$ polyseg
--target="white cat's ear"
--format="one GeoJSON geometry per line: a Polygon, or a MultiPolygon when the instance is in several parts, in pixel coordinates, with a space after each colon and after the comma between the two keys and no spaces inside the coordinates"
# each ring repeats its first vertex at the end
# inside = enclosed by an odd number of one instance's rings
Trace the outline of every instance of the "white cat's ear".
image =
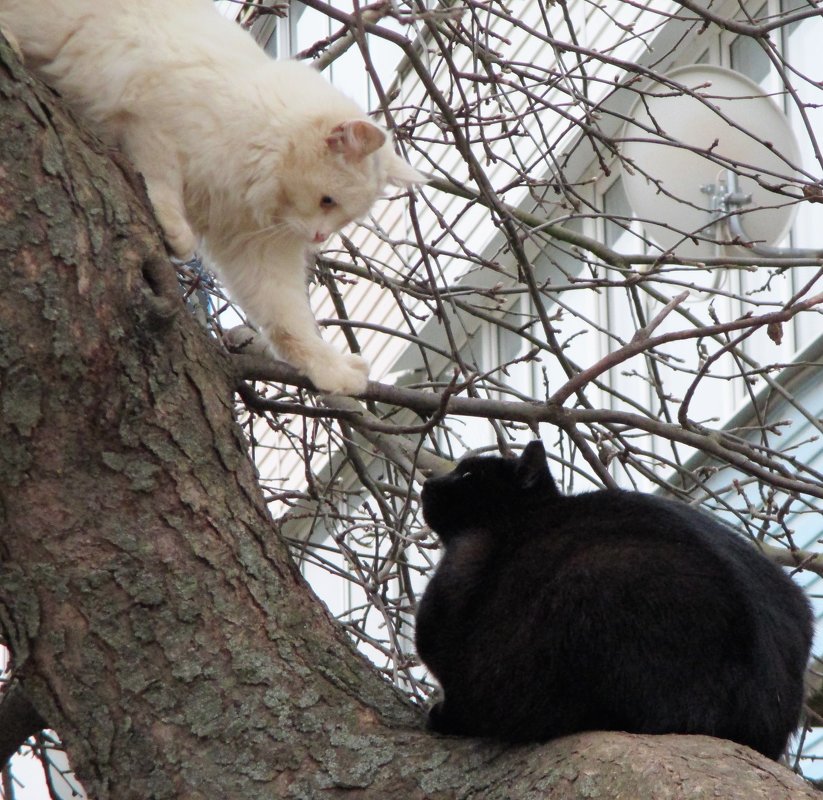
{"type": "Polygon", "coordinates": [[[400,187],[426,183],[428,182],[428,177],[424,174],[413,167],[401,157],[392,152],[391,154],[386,156],[386,179],[389,184],[400,187]]]}
{"type": "Polygon", "coordinates": [[[365,120],[350,120],[334,127],[330,135],[326,137],[326,144],[332,152],[342,154],[347,161],[360,161],[366,156],[376,151],[384,145],[386,140],[386,135],[384,131],[375,125],[365,120]]]}

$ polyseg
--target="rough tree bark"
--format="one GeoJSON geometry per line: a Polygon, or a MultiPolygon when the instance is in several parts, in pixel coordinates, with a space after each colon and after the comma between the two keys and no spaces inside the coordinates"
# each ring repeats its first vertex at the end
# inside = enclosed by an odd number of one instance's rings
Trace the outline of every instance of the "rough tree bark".
{"type": "Polygon", "coordinates": [[[423,732],[421,716],[359,656],[299,576],[268,514],[232,410],[232,364],[184,311],[141,187],[117,158],[75,125],[48,91],[32,82],[3,44],[0,54],[0,621],[27,697],[64,739],[77,772],[93,798],[305,798],[339,796],[367,798],[729,798],[811,798],[816,794],[791,772],[743,747],[711,738],[591,733],[536,746],[509,748],[476,741],[438,738],[423,732]]]}

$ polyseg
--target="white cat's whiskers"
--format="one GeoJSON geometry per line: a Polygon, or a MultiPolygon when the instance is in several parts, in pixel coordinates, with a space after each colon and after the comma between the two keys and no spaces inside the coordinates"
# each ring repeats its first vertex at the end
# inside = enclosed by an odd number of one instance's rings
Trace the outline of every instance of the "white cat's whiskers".
{"type": "Polygon", "coordinates": [[[294,238],[294,230],[292,226],[284,222],[279,222],[263,227],[242,232],[235,235],[235,242],[240,242],[249,244],[258,243],[263,239],[294,238]]]}

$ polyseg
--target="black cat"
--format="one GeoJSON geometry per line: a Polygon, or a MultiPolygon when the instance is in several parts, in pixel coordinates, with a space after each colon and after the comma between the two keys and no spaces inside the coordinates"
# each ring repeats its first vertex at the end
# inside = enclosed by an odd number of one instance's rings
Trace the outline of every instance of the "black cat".
{"type": "Polygon", "coordinates": [[[422,493],[423,516],[445,545],[444,555],[419,604],[415,628],[418,654],[443,687],[444,699],[430,710],[429,728],[442,733],[496,738],[509,741],[540,741],[582,730],[617,730],[641,733],[707,734],[736,741],[778,760],[798,722],[803,698],[803,677],[812,637],[812,616],[803,592],[778,568],[721,521],[679,502],[635,492],[608,490],[561,496],[549,472],[542,443],[531,442],[519,458],[477,457],[464,459],[451,474],[426,481],[422,493]]]}

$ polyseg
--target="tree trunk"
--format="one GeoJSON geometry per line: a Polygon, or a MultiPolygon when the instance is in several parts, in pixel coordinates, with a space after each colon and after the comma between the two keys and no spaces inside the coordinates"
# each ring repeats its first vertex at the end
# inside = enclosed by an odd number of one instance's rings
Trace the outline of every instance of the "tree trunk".
{"type": "Polygon", "coordinates": [[[121,160],[77,127],[47,90],[33,83],[4,45],[0,49],[0,282],[0,624],[11,648],[18,676],[35,709],[62,735],[78,774],[93,798],[310,798],[314,797],[419,798],[764,798],[814,797],[815,793],[788,770],[741,746],[711,738],[592,733],[561,739],[542,746],[516,747],[435,737],[422,730],[422,717],[362,659],[300,577],[268,513],[233,410],[232,362],[185,312],[141,185],[121,160]]]}

